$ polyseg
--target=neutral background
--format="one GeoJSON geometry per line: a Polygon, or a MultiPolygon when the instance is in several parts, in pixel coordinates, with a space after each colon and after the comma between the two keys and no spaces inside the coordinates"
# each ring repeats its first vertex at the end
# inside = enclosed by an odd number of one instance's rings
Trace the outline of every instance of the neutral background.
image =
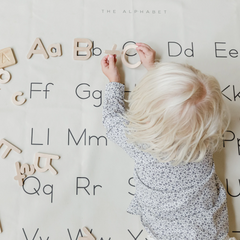
{"type": "MultiPolygon", "coordinates": [[[[106,240],[135,239],[142,240],[147,237],[138,217],[128,214],[126,210],[134,192],[133,171],[133,162],[124,151],[110,141],[105,139],[105,130],[102,124],[102,104],[107,78],[101,73],[100,61],[104,55],[104,51],[112,49],[113,45],[117,43],[117,49],[121,51],[124,45],[134,42],[145,42],[157,51],[157,57],[164,61],[171,61],[191,64],[205,73],[213,75],[219,80],[225,99],[232,113],[232,121],[228,132],[225,136],[225,147],[223,151],[214,155],[217,172],[228,192],[228,201],[230,224],[230,234],[240,240],[240,162],[239,158],[240,120],[240,83],[240,62],[239,58],[240,44],[240,2],[231,0],[194,1],[182,0],[123,0],[119,1],[107,0],[40,0],[0,0],[0,49],[11,47],[14,51],[17,61],[16,65],[6,68],[13,76],[8,84],[0,84],[0,139],[4,138],[24,150],[20,155],[12,151],[6,159],[0,158],[0,220],[4,231],[0,235],[1,240],[50,239],[77,239],[81,234],[79,230],[86,226],[90,229],[96,238],[106,240]],[[36,152],[56,154],[62,157],[58,160],[53,160],[52,164],[58,170],[58,175],[54,176],[50,172],[36,173],[25,181],[24,189],[20,187],[14,177],[16,175],[15,162],[32,164],[36,152]],[[61,43],[63,53],[61,57],[44,59],[43,55],[34,54],[31,59],[27,59],[27,55],[36,38],[40,38],[46,48],[53,43],[61,43]],[[94,42],[94,54],[90,59],[83,61],[73,59],[73,44],[75,38],[87,38],[94,42]],[[15,106],[11,101],[11,96],[18,91],[22,91],[27,101],[23,106],[15,106]],[[98,144],[94,136],[100,137],[98,144]],[[48,92],[44,92],[48,83],[48,92]]],[[[126,85],[126,91],[130,91],[146,72],[143,66],[133,69],[126,68],[118,55],[118,65],[126,85]]],[[[128,58],[131,63],[138,61],[138,55],[128,58]]],[[[0,156],[5,148],[1,147],[0,156]]]]}

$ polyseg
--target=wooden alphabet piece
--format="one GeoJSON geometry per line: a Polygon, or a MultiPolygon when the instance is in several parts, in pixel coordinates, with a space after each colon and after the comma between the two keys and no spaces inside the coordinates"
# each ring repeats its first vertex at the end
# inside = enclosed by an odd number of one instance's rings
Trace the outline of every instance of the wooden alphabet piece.
{"type": "Polygon", "coordinates": [[[17,174],[17,175],[13,178],[19,182],[19,186],[22,186],[23,184],[23,179],[27,176],[25,174],[21,174],[21,166],[20,162],[16,162],[15,165],[16,170],[17,174]]]}
{"type": "Polygon", "coordinates": [[[13,178],[19,182],[19,186],[23,186],[23,180],[26,176],[27,174],[27,176],[32,175],[35,173],[35,169],[33,163],[32,165],[26,164],[26,163],[21,166],[20,162],[16,162],[15,165],[16,170],[17,174],[17,175],[13,178]]]}
{"type": "Polygon", "coordinates": [[[95,240],[95,238],[89,231],[85,226],[83,229],[84,233],[88,236],[84,237],[79,237],[78,240],[95,240]]]}
{"type": "Polygon", "coordinates": [[[51,44],[48,48],[47,50],[50,56],[53,57],[58,57],[62,55],[62,51],[61,46],[59,43],[54,43],[56,44],[51,44]],[[52,48],[53,49],[57,50],[54,52],[52,52],[52,48]]]}
{"type": "Polygon", "coordinates": [[[0,222],[0,233],[2,233],[3,232],[1,224],[1,220],[0,222]]]}
{"type": "Polygon", "coordinates": [[[136,45],[132,44],[134,45],[129,45],[125,47],[121,56],[121,59],[124,65],[129,68],[136,68],[141,65],[141,61],[138,62],[134,64],[129,64],[131,63],[127,62],[126,58],[126,54],[129,49],[136,49],[137,47],[137,45],[136,45]]]}
{"type": "Polygon", "coordinates": [[[11,150],[13,150],[18,153],[19,153],[19,154],[23,151],[6,140],[5,139],[1,139],[0,142],[0,149],[3,145],[4,143],[7,147],[7,148],[4,152],[1,157],[3,158],[3,159],[7,157],[11,150]]]}
{"type": "Polygon", "coordinates": [[[17,96],[22,96],[23,94],[23,92],[15,92],[17,93],[13,94],[12,98],[12,102],[16,105],[18,106],[23,105],[26,101],[26,99],[24,98],[20,100],[16,99],[19,97],[17,96]]]}
{"type": "Polygon", "coordinates": [[[80,38],[76,38],[78,39],[74,39],[74,52],[73,56],[74,60],[86,60],[90,58],[91,56],[91,51],[90,51],[92,47],[93,46],[92,41],[88,40],[90,39],[80,38]],[[84,43],[88,45],[85,47],[78,47],[78,43],[84,43]],[[84,52],[87,54],[85,55],[80,55],[79,57],[78,52],[79,51],[84,52]]]}
{"type": "Polygon", "coordinates": [[[117,46],[115,43],[112,50],[105,50],[105,53],[108,54],[115,55],[113,54],[120,55],[121,55],[121,51],[118,51],[116,50],[117,46]]]}
{"type": "Polygon", "coordinates": [[[5,49],[0,50],[0,68],[3,68],[17,64],[16,63],[16,61],[13,51],[13,49],[9,47],[7,48],[3,48],[5,49]]]}
{"type": "Polygon", "coordinates": [[[52,159],[59,159],[60,157],[61,156],[50,154],[40,153],[36,153],[35,156],[34,161],[34,165],[32,164],[33,165],[26,164],[26,163],[21,166],[21,163],[16,161],[15,166],[16,171],[17,175],[13,178],[18,181],[19,185],[19,186],[23,186],[23,181],[26,176],[33,175],[35,172],[36,169],[39,172],[45,172],[49,170],[52,174],[56,175],[57,173],[57,172],[53,167],[51,164],[52,159]],[[40,167],[39,164],[40,158],[45,158],[46,160],[45,165],[44,167],[40,167]]]}
{"type": "Polygon", "coordinates": [[[3,69],[0,69],[0,79],[0,83],[4,84],[9,82],[11,78],[11,76],[9,72],[3,69]],[[5,77],[5,79],[2,79],[1,77],[4,73],[5,77]]]}
{"type": "Polygon", "coordinates": [[[40,38],[36,38],[27,56],[28,60],[29,59],[31,58],[33,54],[44,54],[42,55],[46,58],[45,59],[49,58],[49,55],[48,55],[44,46],[43,43],[42,43],[40,38]],[[40,49],[38,50],[35,49],[39,46],[40,49]]]}
{"type": "Polygon", "coordinates": [[[35,156],[34,165],[35,169],[39,172],[45,172],[49,170],[52,174],[56,175],[57,173],[57,172],[53,167],[51,164],[53,158],[54,159],[60,159],[60,156],[51,154],[40,153],[36,153],[35,156]],[[40,158],[44,158],[46,159],[45,166],[46,167],[39,167],[39,164],[40,158]]]}
{"type": "Polygon", "coordinates": [[[30,164],[23,164],[21,167],[21,168],[20,172],[23,173],[25,173],[27,176],[32,175],[35,173],[35,169],[33,164],[29,165],[30,164]]]}

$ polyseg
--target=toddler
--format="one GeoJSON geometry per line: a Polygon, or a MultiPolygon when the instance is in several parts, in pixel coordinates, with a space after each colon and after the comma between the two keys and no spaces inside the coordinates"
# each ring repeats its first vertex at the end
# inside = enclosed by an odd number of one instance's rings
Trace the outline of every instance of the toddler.
{"type": "Polygon", "coordinates": [[[228,110],[222,98],[219,82],[213,77],[205,75],[191,66],[174,63],[160,63],[155,61],[155,51],[145,43],[137,43],[137,51],[143,65],[148,71],[141,81],[129,95],[129,107],[126,111],[124,104],[124,87],[116,63],[116,55],[106,55],[101,62],[102,70],[110,82],[106,84],[105,98],[103,108],[103,123],[106,128],[108,137],[126,151],[135,160],[134,175],[136,192],[127,211],[132,214],[140,215],[142,223],[149,235],[149,239],[161,240],[219,240],[236,239],[228,236],[229,227],[228,222],[228,214],[225,189],[215,172],[215,166],[213,160],[213,153],[219,148],[223,134],[227,129],[230,119],[228,110]]]}

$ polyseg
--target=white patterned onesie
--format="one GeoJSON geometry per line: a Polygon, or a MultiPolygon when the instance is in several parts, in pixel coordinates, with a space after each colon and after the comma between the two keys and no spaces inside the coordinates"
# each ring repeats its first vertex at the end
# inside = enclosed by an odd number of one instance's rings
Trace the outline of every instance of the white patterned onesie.
{"type": "Polygon", "coordinates": [[[228,239],[228,233],[229,229],[228,222],[228,213],[226,199],[226,192],[223,186],[215,172],[215,166],[213,161],[212,154],[208,153],[202,161],[198,163],[191,163],[183,165],[173,166],[169,163],[161,163],[150,154],[142,151],[132,143],[128,143],[125,133],[126,129],[125,125],[127,121],[121,117],[125,110],[124,103],[124,85],[120,83],[112,82],[106,84],[106,88],[103,109],[103,123],[107,131],[107,137],[124,149],[135,161],[134,176],[136,192],[127,211],[132,214],[140,215],[142,223],[149,235],[156,240],[223,240],[228,239]]]}

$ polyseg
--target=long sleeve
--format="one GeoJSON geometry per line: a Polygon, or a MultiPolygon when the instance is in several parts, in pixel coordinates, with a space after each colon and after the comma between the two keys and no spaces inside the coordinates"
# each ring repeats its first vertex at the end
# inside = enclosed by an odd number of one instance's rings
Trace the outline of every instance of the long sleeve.
{"type": "Polygon", "coordinates": [[[104,125],[106,129],[106,133],[107,137],[122,148],[131,156],[132,156],[133,146],[127,142],[127,138],[125,133],[126,129],[125,125],[127,124],[127,120],[123,118],[123,115],[125,111],[124,100],[124,90],[125,86],[123,84],[115,82],[111,82],[106,84],[104,104],[103,105],[103,125],[104,125]]]}

